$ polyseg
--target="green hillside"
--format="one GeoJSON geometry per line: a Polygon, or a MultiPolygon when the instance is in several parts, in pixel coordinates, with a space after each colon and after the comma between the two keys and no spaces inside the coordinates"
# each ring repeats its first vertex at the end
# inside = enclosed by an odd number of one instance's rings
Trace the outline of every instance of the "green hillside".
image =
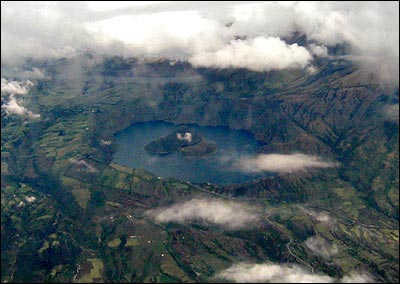
{"type": "Polygon", "coordinates": [[[339,279],[353,271],[365,271],[381,282],[398,282],[399,267],[399,123],[386,118],[382,110],[385,105],[398,103],[398,91],[382,85],[346,60],[320,59],[316,64],[318,71],[313,74],[297,70],[254,72],[243,69],[220,69],[194,68],[187,63],[177,62],[174,66],[163,60],[149,63],[112,56],[94,64],[90,55],[79,59],[81,79],[69,78],[64,71],[73,65],[69,60],[31,61],[29,67],[39,67],[53,77],[35,80],[26,103],[30,110],[41,115],[39,120],[6,115],[2,107],[1,133],[1,282],[162,282],[167,283],[190,282],[219,282],[218,273],[236,263],[244,262],[255,263],[273,262],[298,264],[305,269],[339,279]],[[323,156],[339,163],[339,167],[281,174],[245,183],[220,186],[209,184],[192,184],[183,180],[163,179],[141,169],[132,169],[111,162],[115,150],[114,135],[134,123],[155,120],[165,121],[177,124],[196,124],[204,126],[219,126],[247,130],[264,145],[260,152],[301,153],[323,156]],[[227,202],[243,202],[259,217],[252,227],[228,230],[219,226],[202,222],[174,223],[158,223],[146,213],[150,210],[195,198],[213,198],[227,202]],[[334,257],[326,258],[316,254],[306,244],[306,240],[314,235],[327,240],[339,250],[334,257]]]}

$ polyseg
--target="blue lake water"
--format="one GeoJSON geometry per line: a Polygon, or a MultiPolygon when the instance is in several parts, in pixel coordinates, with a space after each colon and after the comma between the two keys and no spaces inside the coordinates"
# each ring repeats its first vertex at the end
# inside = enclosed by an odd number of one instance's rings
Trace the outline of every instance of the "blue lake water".
{"type": "Polygon", "coordinates": [[[196,158],[192,157],[185,157],[178,152],[166,156],[152,155],[148,154],[144,148],[145,145],[175,130],[178,126],[173,124],[159,121],[151,121],[153,122],[137,123],[116,134],[116,151],[113,158],[113,162],[126,166],[138,169],[144,169],[154,174],[165,178],[172,177],[196,183],[208,182],[214,184],[223,185],[248,181],[259,177],[267,175],[266,173],[248,174],[232,168],[229,163],[233,156],[240,156],[255,155],[257,151],[262,145],[252,135],[245,131],[233,130],[223,127],[203,127],[195,125],[186,125],[204,136],[207,140],[211,140],[217,143],[217,152],[207,157],[196,158]]]}

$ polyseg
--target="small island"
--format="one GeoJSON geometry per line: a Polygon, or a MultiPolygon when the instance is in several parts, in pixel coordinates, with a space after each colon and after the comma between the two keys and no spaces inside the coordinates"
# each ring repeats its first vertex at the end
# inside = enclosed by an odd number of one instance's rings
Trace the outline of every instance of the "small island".
{"type": "Polygon", "coordinates": [[[199,133],[185,126],[182,126],[165,136],[163,136],[158,139],[151,142],[144,147],[146,151],[150,154],[157,155],[166,155],[171,154],[177,151],[181,153],[182,155],[190,157],[203,157],[215,153],[216,149],[216,143],[212,141],[207,140],[199,133]]]}

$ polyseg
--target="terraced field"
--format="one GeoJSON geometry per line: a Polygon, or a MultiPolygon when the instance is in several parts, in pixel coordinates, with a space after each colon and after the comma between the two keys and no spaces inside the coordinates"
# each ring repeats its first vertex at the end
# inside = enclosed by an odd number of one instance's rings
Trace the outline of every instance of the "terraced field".
{"type": "Polygon", "coordinates": [[[298,71],[275,71],[266,74],[241,70],[195,69],[182,62],[173,67],[163,61],[146,66],[152,75],[145,80],[133,76],[125,69],[118,69],[121,64],[128,64],[132,70],[138,67],[136,61],[113,58],[107,63],[119,76],[101,75],[106,65],[100,63],[85,70],[81,85],[57,79],[67,61],[41,62],[35,63],[45,70],[56,70],[53,79],[38,80],[32,89],[30,107],[42,117],[36,120],[8,117],[2,112],[2,155],[1,196],[2,282],[219,282],[218,273],[238,263],[285,263],[296,264],[311,273],[322,274],[338,279],[355,271],[370,273],[377,281],[398,282],[399,229],[398,224],[398,123],[385,121],[379,109],[397,94],[372,82],[362,86],[352,83],[360,74],[356,67],[345,61],[319,63],[320,73],[313,75],[298,71]],[[282,174],[245,183],[220,186],[209,184],[192,184],[186,181],[161,178],[143,170],[128,168],[111,162],[114,149],[114,134],[133,123],[153,120],[223,126],[250,131],[263,145],[262,151],[301,152],[326,156],[340,163],[340,167],[282,174]],[[194,199],[244,203],[257,218],[249,227],[229,229],[216,223],[193,220],[189,222],[159,222],[148,213],[152,210],[194,199]],[[329,257],[316,253],[310,245],[310,238],[329,243],[334,250],[329,257]],[[202,80],[188,81],[188,73],[202,80]]]}

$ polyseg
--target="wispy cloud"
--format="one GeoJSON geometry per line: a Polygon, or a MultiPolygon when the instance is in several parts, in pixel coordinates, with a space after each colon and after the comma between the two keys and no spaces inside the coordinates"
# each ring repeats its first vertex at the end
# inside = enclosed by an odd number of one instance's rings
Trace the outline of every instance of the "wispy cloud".
{"type": "Polygon", "coordinates": [[[265,171],[284,173],[315,168],[329,168],[338,166],[338,163],[326,161],[319,157],[319,156],[296,153],[292,154],[260,154],[256,156],[241,156],[234,153],[229,153],[221,159],[221,163],[229,165],[232,170],[238,170],[249,173],[255,173],[265,171]]]}
{"type": "Polygon", "coordinates": [[[364,272],[352,272],[348,275],[345,275],[341,280],[340,282],[343,283],[376,283],[376,281],[373,276],[368,273],[364,272]]]}
{"type": "Polygon", "coordinates": [[[25,199],[28,203],[34,202],[36,199],[36,197],[32,196],[26,196],[25,199]]]}
{"type": "Polygon", "coordinates": [[[91,173],[95,173],[99,171],[93,166],[87,162],[83,160],[70,159],[71,162],[76,165],[78,169],[91,173]]]}
{"type": "Polygon", "coordinates": [[[251,212],[247,206],[241,203],[234,202],[216,199],[191,199],[193,200],[175,204],[169,207],[155,209],[147,211],[146,214],[157,222],[162,223],[174,222],[177,223],[202,222],[223,227],[223,228],[232,230],[248,228],[254,226],[259,218],[258,214],[251,212]]]}
{"type": "Polygon", "coordinates": [[[8,78],[12,78],[18,80],[33,80],[49,78],[50,77],[45,75],[41,69],[37,68],[30,68],[26,70],[27,69],[15,67],[13,68],[2,69],[1,72],[2,76],[8,78]]]}
{"type": "Polygon", "coordinates": [[[234,265],[229,268],[219,272],[216,276],[217,279],[224,279],[228,281],[239,283],[333,283],[337,282],[348,283],[373,283],[374,279],[369,275],[365,273],[361,273],[353,272],[341,279],[336,279],[327,275],[315,273],[315,274],[305,270],[299,266],[295,265],[266,263],[260,264],[240,263],[234,265]]]}
{"type": "Polygon", "coordinates": [[[309,47],[311,53],[318,57],[329,57],[328,50],[326,46],[322,45],[311,44],[307,47],[309,47]]]}
{"type": "Polygon", "coordinates": [[[253,264],[243,263],[241,264],[237,264],[219,273],[216,278],[218,278],[239,283],[315,283],[330,283],[334,282],[334,279],[328,276],[319,274],[313,274],[297,266],[293,266],[277,264],[253,264]]]}
{"type": "Polygon", "coordinates": [[[399,123],[399,104],[389,104],[384,106],[383,111],[384,114],[388,120],[393,121],[399,123]]]}
{"type": "Polygon", "coordinates": [[[398,85],[399,41],[399,5],[396,1],[378,2],[353,2],[321,1],[313,2],[295,1],[291,2],[273,1],[258,3],[236,2],[186,2],[160,2],[138,3],[134,2],[97,4],[93,2],[66,3],[60,2],[23,2],[1,1],[2,44],[1,49],[2,64],[15,64],[28,57],[39,58],[54,58],[74,56],[80,52],[89,51],[113,55],[140,56],[186,60],[198,65],[224,68],[228,66],[249,68],[255,70],[267,70],[287,68],[308,68],[313,56],[326,56],[326,47],[344,43],[349,46],[349,60],[354,60],[379,75],[386,81],[391,81],[398,85]],[[304,35],[315,44],[302,47],[288,42],[288,38],[297,32],[304,35]],[[280,57],[280,62],[276,63],[275,56],[280,57]]]}
{"type": "Polygon", "coordinates": [[[2,105],[2,107],[6,112],[7,115],[11,115],[15,114],[16,115],[25,116],[33,119],[38,118],[41,116],[39,114],[35,114],[19,104],[17,100],[14,96],[11,96],[9,101],[6,103],[2,105]]]}
{"type": "Polygon", "coordinates": [[[321,237],[317,236],[312,236],[314,237],[309,237],[305,242],[306,247],[310,249],[311,250],[313,254],[320,256],[326,259],[332,258],[334,256],[338,254],[339,250],[336,244],[333,244],[329,242],[325,239],[321,237]]]}
{"type": "Polygon", "coordinates": [[[24,102],[21,97],[27,95],[30,87],[34,85],[31,81],[28,80],[24,82],[14,81],[9,81],[5,78],[1,78],[1,96],[6,102],[0,108],[4,109],[7,115],[16,115],[28,117],[32,119],[39,118],[40,116],[39,114],[35,114],[23,106],[22,105],[24,102]],[[8,97],[6,100],[6,94],[8,97]]]}
{"type": "Polygon", "coordinates": [[[323,212],[317,212],[313,210],[304,208],[305,207],[301,207],[302,211],[311,217],[319,222],[329,225],[332,225],[336,223],[336,219],[327,213],[323,212]]]}
{"type": "Polygon", "coordinates": [[[190,143],[191,143],[192,139],[192,134],[188,132],[183,133],[185,134],[181,133],[176,133],[176,136],[178,140],[184,140],[190,143]]]}

